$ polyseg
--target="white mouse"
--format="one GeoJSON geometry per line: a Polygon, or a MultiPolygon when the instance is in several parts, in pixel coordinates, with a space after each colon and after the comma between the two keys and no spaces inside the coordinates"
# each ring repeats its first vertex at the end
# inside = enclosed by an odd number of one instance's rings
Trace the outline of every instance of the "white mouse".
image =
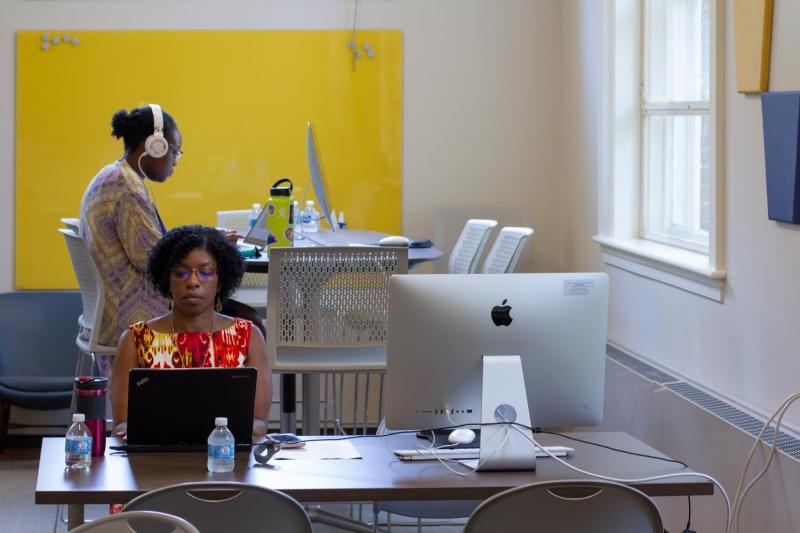
{"type": "Polygon", "coordinates": [[[388,236],[379,240],[378,244],[382,246],[399,246],[404,247],[409,245],[409,239],[403,236],[388,236]]]}
{"type": "Polygon", "coordinates": [[[470,444],[475,440],[476,436],[475,432],[473,430],[466,428],[457,428],[450,433],[448,437],[448,441],[452,444],[470,444]]]}

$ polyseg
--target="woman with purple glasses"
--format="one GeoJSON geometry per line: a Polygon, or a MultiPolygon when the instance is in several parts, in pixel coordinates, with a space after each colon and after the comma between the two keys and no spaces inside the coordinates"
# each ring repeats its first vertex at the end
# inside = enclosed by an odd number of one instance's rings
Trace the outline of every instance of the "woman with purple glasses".
{"type": "MultiPolygon", "coordinates": [[[[249,366],[259,369],[254,410],[253,436],[266,435],[269,405],[272,397],[271,374],[267,359],[264,336],[250,321],[221,314],[222,305],[238,286],[244,273],[243,261],[237,249],[216,229],[199,226],[182,226],[169,231],[156,245],[149,257],[147,272],[152,287],[170,302],[168,313],[151,320],[138,322],[129,327],[120,337],[112,375],[112,398],[116,435],[124,435],[127,416],[128,374],[130,369],[138,367],[155,368],[208,368],[249,366]]],[[[176,401],[188,401],[191,405],[191,399],[176,398],[176,401]]]]}

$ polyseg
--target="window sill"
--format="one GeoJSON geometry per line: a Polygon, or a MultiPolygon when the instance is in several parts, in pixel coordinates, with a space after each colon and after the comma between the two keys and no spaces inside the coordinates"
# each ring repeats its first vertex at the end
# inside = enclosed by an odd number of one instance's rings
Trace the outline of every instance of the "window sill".
{"type": "Polygon", "coordinates": [[[640,239],[620,239],[597,234],[593,239],[602,246],[604,263],[638,275],[664,283],[718,302],[723,302],[726,271],[709,268],[707,255],[680,249],[670,246],[640,239]]]}

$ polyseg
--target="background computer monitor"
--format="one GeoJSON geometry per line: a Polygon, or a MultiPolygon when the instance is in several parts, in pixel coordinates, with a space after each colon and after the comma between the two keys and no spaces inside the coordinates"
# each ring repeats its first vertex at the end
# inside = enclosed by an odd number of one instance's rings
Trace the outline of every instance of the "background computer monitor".
{"type": "Polygon", "coordinates": [[[532,424],[536,427],[557,427],[599,424],[602,419],[604,392],[605,349],[607,332],[608,276],[603,273],[399,275],[391,279],[387,347],[386,399],[386,427],[393,429],[429,429],[459,424],[479,424],[481,419],[482,355],[520,355],[532,424]],[[448,418],[445,409],[455,411],[448,418]]]}
{"type": "MultiPolygon", "coordinates": [[[[315,140],[312,123],[308,121],[307,128],[307,158],[310,177],[319,208],[322,215],[327,221],[332,231],[336,231],[336,221],[332,219],[330,207],[328,201],[327,189],[318,151],[315,140]]],[[[302,204],[299,209],[303,209],[306,207],[302,204]]]]}

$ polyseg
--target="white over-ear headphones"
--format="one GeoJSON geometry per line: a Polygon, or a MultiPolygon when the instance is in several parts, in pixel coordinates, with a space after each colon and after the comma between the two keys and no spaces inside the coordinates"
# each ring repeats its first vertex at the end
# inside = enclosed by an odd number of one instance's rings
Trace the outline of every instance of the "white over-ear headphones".
{"type": "Polygon", "coordinates": [[[169,145],[163,133],[163,116],[161,108],[158,104],[149,104],[153,115],[154,130],[152,134],[146,138],[144,148],[147,155],[156,159],[164,157],[169,152],[169,145]]]}

